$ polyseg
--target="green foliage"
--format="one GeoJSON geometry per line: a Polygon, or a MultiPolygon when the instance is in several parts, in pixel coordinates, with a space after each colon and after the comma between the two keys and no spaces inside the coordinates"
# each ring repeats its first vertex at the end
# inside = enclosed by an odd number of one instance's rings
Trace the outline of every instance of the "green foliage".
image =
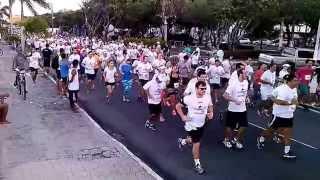
{"type": "Polygon", "coordinates": [[[37,16],[26,20],[22,25],[25,27],[26,32],[31,33],[39,34],[44,33],[48,32],[47,31],[48,25],[47,21],[43,18],[41,17],[37,17],[37,16]]]}
{"type": "Polygon", "coordinates": [[[16,43],[21,41],[19,36],[15,35],[7,35],[9,36],[5,36],[5,41],[6,41],[10,44],[16,43]]]}

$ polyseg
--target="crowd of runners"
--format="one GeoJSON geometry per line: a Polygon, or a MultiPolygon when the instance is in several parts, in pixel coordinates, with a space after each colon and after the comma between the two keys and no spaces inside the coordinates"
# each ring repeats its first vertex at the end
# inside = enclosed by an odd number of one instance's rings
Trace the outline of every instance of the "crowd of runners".
{"type": "Polygon", "coordinates": [[[105,102],[112,105],[112,101],[122,101],[126,103],[137,101],[148,104],[150,115],[144,126],[152,131],[157,131],[156,123],[164,122],[166,117],[162,114],[164,108],[169,109],[171,116],[178,116],[185,123],[184,127],[188,137],[178,139],[179,148],[183,148],[188,144],[192,145],[192,153],[194,161],[194,168],[198,174],[202,174],[204,170],[200,162],[200,142],[205,129],[206,122],[216,118],[217,113],[216,107],[219,102],[228,102],[224,120],[225,130],[223,144],[227,149],[243,149],[244,136],[245,130],[248,126],[247,108],[252,106],[256,107],[258,114],[268,119],[266,123],[267,129],[257,136],[257,147],[262,150],[266,140],[276,138],[277,142],[284,144],[283,158],[291,159],[296,157],[291,148],[292,129],[294,122],[294,113],[298,105],[319,105],[320,91],[320,69],[316,67],[314,61],[308,60],[304,67],[296,67],[291,63],[282,65],[281,72],[276,64],[260,64],[256,67],[256,63],[250,59],[243,61],[232,61],[224,57],[222,49],[212,57],[204,59],[199,48],[186,48],[180,53],[170,56],[165,55],[159,43],[148,47],[142,43],[104,42],[102,40],[76,37],[57,37],[49,39],[29,39],[28,43],[33,49],[31,53],[27,55],[30,62],[29,66],[32,73],[32,78],[35,84],[40,64],[45,73],[54,73],[57,80],[57,92],[61,97],[69,98],[72,110],[77,111],[77,101],[81,83],[85,84],[82,90],[89,94],[95,90],[95,86],[98,81],[103,81],[105,88],[105,102]],[[138,98],[133,100],[133,86],[139,87],[138,98]],[[121,91],[122,95],[121,100],[114,96],[114,91],[121,91]]]}

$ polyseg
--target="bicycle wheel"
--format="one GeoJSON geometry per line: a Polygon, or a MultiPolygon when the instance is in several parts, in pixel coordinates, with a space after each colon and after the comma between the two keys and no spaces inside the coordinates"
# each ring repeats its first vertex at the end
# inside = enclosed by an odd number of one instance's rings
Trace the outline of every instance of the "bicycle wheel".
{"type": "Polygon", "coordinates": [[[26,100],[26,96],[27,92],[26,87],[26,82],[24,79],[22,82],[22,94],[23,92],[22,96],[23,94],[23,99],[26,100]]]}

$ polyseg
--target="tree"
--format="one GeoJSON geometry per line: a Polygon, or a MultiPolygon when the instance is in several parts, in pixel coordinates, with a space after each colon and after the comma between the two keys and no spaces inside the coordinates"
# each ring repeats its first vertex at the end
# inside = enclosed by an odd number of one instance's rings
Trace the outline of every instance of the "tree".
{"type": "Polygon", "coordinates": [[[46,33],[48,28],[48,24],[46,20],[44,18],[38,17],[37,16],[28,19],[24,22],[22,24],[25,28],[26,32],[33,34],[37,34],[46,33]]]}
{"type": "MultiPolygon", "coordinates": [[[[34,3],[35,3],[44,8],[49,9],[50,7],[49,3],[45,0],[17,0],[20,2],[21,8],[21,20],[23,20],[24,14],[24,5],[26,5],[31,12],[35,15],[37,15],[37,12],[34,7],[34,3]]],[[[12,10],[12,5],[17,1],[15,0],[9,0],[9,3],[10,11],[12,11],[11,8],[12,10]]]]}
{"type": "Polygon", "coordinates": [[[9,6],[2,6],[4,7],[0,7],[0,26],[1,28],[2,24],[6,22],[4,19],[4,17],[9,17],[9,6]]]}

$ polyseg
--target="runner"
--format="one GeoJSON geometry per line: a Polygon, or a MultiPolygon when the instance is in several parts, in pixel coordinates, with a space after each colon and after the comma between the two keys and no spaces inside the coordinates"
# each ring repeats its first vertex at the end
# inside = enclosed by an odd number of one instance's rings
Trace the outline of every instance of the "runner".
{"type": "Polygon", "coordinates": [[[224,70],[224,74],[221,77],[221,87],[224,88],[226,87],[229,81],[231,74],[231,65],[229,59],[224,59],[222,62],[222,66],[224,70]]]}
{"type": "Polygon", "coordinates": [[[171,107],[172,115],[176,116],[176,105],[178,101],[177,99],[179,91],[180,80],[179,79],[179,74],[177,65],[173,65],[171,69],[171,71],[169,75],[169,82],[167,86],[166,95],[166,105],[170,106],[171,107]]]}
{"type": "Polygon", "coordinates": [[[156,131],[157,130],[154,124],[156,122],[162,120],[160,119],[164,119],[162,113],[162,107],[161,103],[162,97],[161,98],[164,89],[165,87],[165,83],[161,81],[161,78],[157,75],[155,75],[155,76],[152,80],[147,82],[143,87],[143,88],[146,92],[148,99],[148,104],[150,115],[149,119],[145,122],[145,127],[151,129],[152,131],[156,131]]]}
{"type": "Polygon", "coordinates": [[[298,99],[297,101],[298,96],[297,91],[298,84],[299,82],[297,78],[294,74],[289,74],[284,77],[286,83],[278,87],[274,90],[272,94],[273,98],[273,108],[272,115],[273,113],[273,118],[269,125],[267,129],[263,131],[257,139],[257,145],[258,149],[263,149],[265,145],[265,140],[273,135],[274,130],[279,134],[283,135],[282,141],[284,144],[284,149],[283,158],[289,159],[296,158],[296,157],[291,150],[291,141],[293,126],[294,116],[294,112],[298,103],[298,99]]]}
{"type": "Polygon", "coordinates": [[[182,84],[185,87],[187,85],[189,80],[190,80],[191,66],[188,61],[189,61],[189,57],[188,55],[184,55],[183,58],[183,60],[179,62],[178,66],[179,70],[179,72],[182,84]]]}
{"type": "Polygon", "coordinates": [[[89,93],[91,89],[92,91],[94,87],[93,86],[93,82],[95,79],[95,74],[94,67],[96,62],[94,58],[93,59],[93,55],[92,52],[89,52],[89,53],[84,59],[82,63],[82,64],[85,68],[85,72],[87,79],[87,93],[89,93]]]}
{"type": "Polygon", "coordinates": [[[178,103],[176,107],[177,111],[183,122],[186,122],[184,127],[188,135],[185,139],[179,138],[178,141],[179,148],[188,144],[193,144],[192,151],[194,162],[194,170],[199,174],[203,174],[204,170],[200,162],[200,142],[203,135],[204,130],[206,122],[206,119],[209,120],[213,118],[213,106],[210,95],[206,94],[207,88],[207,83],[203,81],[198,81],[195,85],[196,92],[190,95],[183,98],[183,103],[178,103]],[[185,107],[189,110],[186,115],[181,108],[185,107]]]}
{"type": "Polygon", "coordinates": [[[129,59],[128,59],[124,62],[126,63],[122,63],[119,68],[122,75],[123,94],[123,102],[130,102],[130,98],[132,86],[133,80],[133,69],[131,64],[131,60],[129,59]]]}
{"type": "Polygon", "coordinates": [[[260,89],[261,95],[261,103],[259,104],[258,111],[258,115],[262,115],[262,112],[266,117],[270,117],[271,112],[272,108],[272,102],[271,98],[272,96],[272,92],[274,88],[276,80],[276,68],[277,68],[276,64],[270,64],[269,67],[269,69],[262,74],[261,79],[261,85],[260,89]]]}
{"type": "Polygon", "coordinates": [[[32,53],[30,57],[29,58],[30,64],[29,62],[29,67],[31,72],[31,76],[34,84],[36,83],[36,80],[39,68],[40,68],[40,64],[39,64],[41,57],[40,52],[39,54],[38,49],[34,49],[36,50],[32,50],[32,53]]]}
{"type": "Polygon", "coordinates": [[[207,73],[209,76],[209,82],[212,89],[212,96],[214,97],[215,101],[215,103],[218,103],[220,94],[221,82],[221,76],[225,73],[223,67],[221,66],[221,62],[218,60],[215,60],[210,62],[210,64],[211,64],[208,70],[207,69],[207,73]]]}
{"type": "Polygon", "coordinates": [[[299,80],[299,92],[298,90],[299,96],[299,102],[307,111],[308,107],[305,105],[310,105],[309,102],[309,84],[314,71],[312,67],[313,67],[314,61],[312,60],[306,60],[306,66],[302,67],[297,70],[296,74],[299,80]]]}
{"type": "Polygon", "coordinates": [[[68,84],[69,68],[69,62],[67,58],[66,54],[62,53],[64,54],[61,54],[61,61],[59,63],[60,68],[60,72],[61,80],[60,78],[61,84],[61,95],[65,97],[67,96],[68,84]]]}
{"type": "Polygon", "coordinates": [[[7,93],[2,93],[4,94],[0,94],[0,124],[10,124],[10,122],[6,119],[9,107],[8,103],[5,102],[5,99],[9,97],[9,94],[7,93]]]}
{"type": "Polygon", "coordinates": [[[233,82],[229,84],[223,96],[229,103],[228,108],[225,127],[225,138],[223,143],[227,149],[232,148],[232,144],[236,144],[235,145],[237,149],[243,149],[243,135],[245,130],[248,125],[246,105],[247,94],[248,88],[248,83],[244,69],[239,69],[237,72],[238,80],[234,80],[233,82]],[[238,127],[238,132],[233,131],[238,127]]]}
{"type": "Polygon", "coordinates": [[[190,80],[187,86],[187,87],[184,92],[184,96],[191,95],[189,94],[194,94],[196,93],[196,89],[195,85],[198,81],[202,81],[206,82],[206,86],[207,86],[206,90],[206,94],[208,94],[211,98],[211,93],[210,84],[208,82],[208,77],[205,70],[201,69],[197,72],[197,77],[190,80]]]}
{"type": "Polygon", "coordinates": [[[109,60],[107,63],[107,65],[104,69],[103,76],[106,88],[106,99],[107,103],[110,103],[110,99],[113,93],[113,91],[115,87],[116,83],[116,79],[118,76],[118,74],[115,66],[115,62],[113,60],[109,60]]]}
{"type": "Polygon", "coordinates": [[[136,68],[137,74],[138,74],[139,84],[139,90],[138,101],[140,102],[144,101],[145,97],[146,97],[145,92],[143,88],[143,87],[150,79],[150,74],[153,70],[152,66],[147,60],[147,56],[146,58],[143,54],[141,58],[141,59],[138,64],[136,68]]]}
{"type": "Polygon", "coordinates": [[[256,70],[253,77],[253,81],[254,95],[254,100],[257,101],[261,100],[261,94],[260,90],[261,84],[261,78],[266,69],[266,65],[264,64],[260,64],[258,68],[258,70],[256,70]]]}
{"type": "Polygon", "coordinates": [[[51,57],[53,53],[52,52],[50,48],[49,49],[49,44],[44,45],[46,46],[46,48],[42,50],[42,55],[44,63],[43,64],[45,72],[46,73],[48,74],[50,71],[51,57]]]}
{"type": "Polygon", "coordinates": [[[75,112],[77,112],[77,108],[75,104],[78,100],[79,85],[79,74],[78,69],[79,61],[77,60],[73,60],[72,65],[69,71],[68,76],[69,81],[68,86],[69,97],[70,105],[71,109],[75,112]],[[75,100],[74,98],[75,96],[75,100]]]}

